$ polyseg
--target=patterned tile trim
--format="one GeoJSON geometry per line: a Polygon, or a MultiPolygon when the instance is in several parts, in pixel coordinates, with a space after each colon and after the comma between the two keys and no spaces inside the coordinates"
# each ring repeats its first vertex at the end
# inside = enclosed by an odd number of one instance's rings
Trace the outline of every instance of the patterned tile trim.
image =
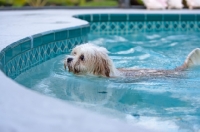
{"type": "Polygon", "coordinates": [[[197,22],[193,21],[183,21],[179,22],[175,21],[162,21],[164,22],[158,21],[150,21],[142,22],[136,21],[133,21],[129,22],[92,22],[90,23],[91,33],[95,34],[110,35],[114,35],[118,34],[123,35],[136,33],[143,32],[143,33],[148,32],[200,32],[200,21],[197,22]]]}
{"type": "Polygon", "coordinates": [[[90,32],[94,34],[113,35],[119,34],[122,35],[140,32],[170,32],[200,32],[200,14],[88,14],[84,15],[78,15],[74,17],[79,18],[87,21],[90,22],[90,32]]]}
{"type": "Polygon", "coordinates": [[[11,44],[5,48],[0,52],[0,69],[8,76],[12,78],[14,78],[24,71],[34,66],[43,62],[60,54],[66,53],[71,48],[75,45],[85,43],[89,40],[87,40],[87,35],[90,31],[89,23],[85,25],[76,27],[75,27],[58,30],[50,31],[43,33],[37,34],[20,40],[11,44]]]}
{"type": "Polygon", "coordinates": [[[138,21],[142,22],[147,21],[199,21],[200,19],[200,13],[198,14],[92,14],[76,15],[73,17],[78,18],[85,20],[89,22],[115,22],[115,21],[119,22],[124,21],[122,22],[133,21],[138,21]]]}
{"type": "Polygon", "coordinates": [[[82,36],[64,40],[54,42],[34,48],[31,50],[26,51],[28,52],[24,52],[16,56],[7,62],[4,67],[4,73],[11,78],[15,78],[20,74],[25,71],[41,63],[57,56],[61,54],[63,54],[67,52],[71,49],[76,45],[80,44],[85,43],[89,40],[87,40],[87,34],[86,36],[82,36]]]}

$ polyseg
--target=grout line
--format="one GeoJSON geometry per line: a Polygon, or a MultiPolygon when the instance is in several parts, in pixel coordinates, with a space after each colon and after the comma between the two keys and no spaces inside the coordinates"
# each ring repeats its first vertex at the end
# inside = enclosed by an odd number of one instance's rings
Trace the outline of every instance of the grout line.
{"type": "Polygon", "coordinates": [[[33,36],[29,36],[29,37],[31,40],[31,50],[33,47],[33,36]]]}

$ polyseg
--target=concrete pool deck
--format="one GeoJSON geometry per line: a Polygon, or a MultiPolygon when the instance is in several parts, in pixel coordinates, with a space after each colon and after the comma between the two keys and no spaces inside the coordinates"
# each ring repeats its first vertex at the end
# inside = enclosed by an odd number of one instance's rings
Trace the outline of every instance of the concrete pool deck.
{"type": "MultiPolygon", "coordinates": [[[[30,90],[18,84],[6,76],[0,71],[0,120],[0,132],[9,131],[23,131],[21,132],[34,131],[50,132],[59,131],[110,131],[108,132],[115,131],[130,131],[134,130],[141,131],[161,131],[161,129],[151,126],[144,128],[141,125],[128,123],[118,120],[120,119],[106,117],[94,112],[76,107],[69,104],[61,100],[45,96],[30,90]]],[[[79,10],[70,9],[66,10],[51,10],[7,11],[0,11],[0,50],[1,50],[10,44],[21,39],[35,34],[52,30],[60,29],[70,27],[79,26],[87,23],[86,21],[80,20],[72,17],[72,15],[79,14],[104,13],[178,13],[199,13],[200,10],[169,10],[157,11],[137,10],[113,9],[99,10],[101,9],[90,10],[92,9],[79,10]]]]}

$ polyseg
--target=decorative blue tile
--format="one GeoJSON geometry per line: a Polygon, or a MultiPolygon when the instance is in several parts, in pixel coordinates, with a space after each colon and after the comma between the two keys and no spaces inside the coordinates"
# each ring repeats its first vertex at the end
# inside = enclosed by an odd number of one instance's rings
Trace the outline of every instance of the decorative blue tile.
{"type": "Polygon", "coordinates": [[[110,17],[109,14],[100,14],[100,22],[102,22],[109,21],[110,17]]]}
{"type": "Polygon", "coordinates": [[[127,16],[129,15],[123,14],[110,14],[110,21],[127,21],[127,16]]]}
{"type": "Polygon", "coordinates": [[[55,44],[54,46],[53,51],[55,53],[57,53],[58,48],[55,44]]]}
{"type": "Polygon", "coordinates": [[[94,14],[92,15],[91,16],[91,22],[99,22],[100,20],[100,15],[98,14],[94,14]]]}
{"type": "Polygon", "coordinates": [[[185,22],[181,22],[181,31],[187,31],[187,23],[185,22]]]}
{"type": "Polygon", "coordinates": [[[166,14],[163,16],[163,20],[166,21],[179,21],[180,19],[180,15],[178,14],[166,14]]]}
{"type": "MultiPolygon", "coordinates": [[[[15,57],[16,58],[11,60],[12,68],[17,71],[14,71],[14,72],[16,72],[21,69],[21,65],[22,65],[22,60],[21,60],[21,56],[17,56],[15,57]]],[[[13,72],[13,71],[12,72],[13,72]]]]}
{"type": "Polygon", "coordinates": [[[81,30],[81,35],[84,35],[89,33],[90,32],[90,28],[89,25],[85,27],[82,27],[81,30]]]}
{"type": "Polygon", "coordinates": [[[180,21],[195,21],[196,17],[196,15],[194,14],[182,14],[181,13],[180,18],[181,16],[180,21]]]}
{"type": "Polygon", "coordinates": [[[5,63],[4,65],[5,61],[5,56],[4,52],[0,52],[0,70],[4,71],[4,67],[5,63]]]}
{"type": "Polygon", "coordinates": [[[24,52],[31,49],[31,39],[29,38],[28,37],[27,41],[25,41],[20,44],[21,46],[21,51],[24,52]]]}
{"type": "Polygon", "coordinates": [[[12,57],[12,48],[9,46],[5,48],[5,63],[7,63],[12,57]]]}
{"type": "Polygon", "coordinates": [[[200,14],[196,14],[196,21],[200,21],[200,14]]]}
{"type": "Polygon", "coordinates": [[[172,29],[172,31],[180,31],[180,25],[179,27],[180,23],[181,22],[176,21],[172,21],[174,22],[171,22],[172,27],[171,25],[172,29]]]}
{"type": "Polygon", "coordinates": [[[67,37],[72,38],[79,36],[81,36],[81,28],[76,28],[78,29],[71,29],[67,32],[69,32],[69,36],[67,37]]]}
{"type": "Polygon", "coordinates": [[[146,21],[163,21],[163,14],[146,14],[146,21]]]}
{"type": "Polygon", "coordinates": [[[32,36],[33,40],[33,48],[40,46],[43,44],[42,35],[43,34],[37,34],[32,36]]]}
{"type": "Polygon", "coordinates": [[[104,25],[103,23],[101,26],[101,30],[105,30],[106,28],[106,24],[104,25]]]}
{"type": "MultiPolygon", "coordinates": [[[[164,21],[162,27],[163,25],[163,31],[167,32],[168,30],[169,32],[172,31],[173,27],[173,22],[171,21],[164,21]]],[[[179,30],[179,27],[178,28],[179,30]]]]}
{"type": "Polygon", "coordinates": [[[90,30],[93,31],[97,30],[97,24],[95,23],[91,23],[90,30]]]}
{"type": "Polygon", "coordinates": [[[128,16],[128,20],[131,21],[143,21],[141,22],[145,21],[145,14],[129,14],[128,16]]]}
{"type": "Polygon", "coordinates": [[[55,33],[55,39],[56,41],[63,40],[64,40],[68,38],[68,30],[64,30],[56,32],[55,33]]]}
{"type": "Polygon", "coordinates": [[[154,30],[153,25],[153,23],[151,22],[146,22],[145,27],[145,31],[148,32],[152,32],[154,30]]]}
{"type": "Polygon", "coordinates": [[[18,45],[12,48],[12,55],[13,57],[21,53],[21,45],[18,45]]]}
{"type": "Polygon", "coordinates": [[[84,15],[83,19],[89,22],[91,21],[91,15],[84,15]]]}
{"type": "Polygon", "coordinates": [[[156,33],[157,32],[162,31],[163,22],[162,22],[159,21],[154,23],[155,25],[154,24],[155,28],[156,33]]]}
{"type": "Polygon", "coordinates": [[[4,71],[4,56],[0,58],[0,70],[4,71]]]}
{"type": "Polygon", "coordinates": [[[53,33],[49,33],[42,36],[42,42],[43,44],[47,44],[52,42],[56,39],[55,38],[54,34],[55,36],[54,31],[53,33]]]}

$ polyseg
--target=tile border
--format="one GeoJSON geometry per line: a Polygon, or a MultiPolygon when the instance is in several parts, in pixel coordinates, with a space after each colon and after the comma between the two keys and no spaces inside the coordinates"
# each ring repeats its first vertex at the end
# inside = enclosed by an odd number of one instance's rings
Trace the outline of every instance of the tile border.
{"type": "Polygon", "coordinates": [[[200,13],[194,14],[178,14],[170,13],[172,14],[167,13],[163,14],[159,13],[153,13],[143,14],[139,13],[141,14],[92,14],[76,15],[73,17],[88,21],[90,24],[90,32],[94,34],[107,35],[124,35],[133,33],[144,32],[166,32],[170,31],[177,32],[200,32],[200,13]]]}
{"type": "Polygon", "coordinates": [[[50,31],[37,34],[24,38],[9,45],[3,49],[0,53],[0,70],[4,72],[7,76],[14,79],[16,77],[23,72],[31,68],[32,67],[41,63],[56,56],[67,52],[77,44],[87,43],[87,35],[90,31],[89,23],[84,25],[56,30],[52,30],[50,31]],[[41,56],[41,53],[42,54],[46,54],[46,56],[41,56]],[[37,54],[40,55],[40,56],[37,56],[37,54]],[[26,65],[23,64],[26,63],[26,65]],[[58,43],[63,43],[61,44],[58,43]]]}
{"type": "Polygon", "coordinates": [[[158,13],[150,13],[146,14],[142,13],[135,14],[137,13],[132,14],[128,13],[124,14],[118,14],[110,13],[112,14],[107,14],[103,13],[105,14],[88,14],[74,15],[75,18],[77,18],[88,21],[89,22],[105,22],[112,21],[112,22],[116,21],[120,22],[121,21],[125,22],[128,21],[142,21],[140,22],[149,21],[199,21],[200,19],[200,13],[193,14],[189,14],[183,13],[184,14],[178,13],[180,14],[168,13],[162,13],[164,14],[158,13]]]}

